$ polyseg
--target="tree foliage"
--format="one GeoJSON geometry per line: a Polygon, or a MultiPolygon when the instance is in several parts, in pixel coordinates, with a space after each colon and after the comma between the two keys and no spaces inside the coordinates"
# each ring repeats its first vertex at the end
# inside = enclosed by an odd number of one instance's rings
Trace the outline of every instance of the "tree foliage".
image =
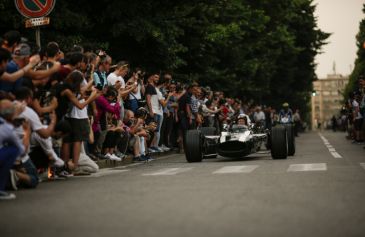
{"type": "MultiPolygon", "coordinates": [[[[237,96],[277,106],[286,100],[296,107],[305,110],[312,87],[312,81],[316,80],[314,58],[329,35],[318,29],[314,13],[315,7],[311,0],[176,0],[155,0],[135,1],[129,0],[79,1],[63,0],[57,2],[55,9],[51,14],[51,25],[42,28],[42,43],[52,40],[59,42],[66,50],[74,44],[82,44],[92,48],[103,47],[116,59],[127,59],[135,66],[143,66],[149,69],[173,70],[177,79],[185,81],[197,81],[204,85],[227,92],[231,96],[237,96]]],[[[23,28],[22,19],[16,10],[11,0],[0,4],[0,10],[5,12],[0,17],[0,27],[2,32],[11,29],[19,29],[32,40],[34,31],[23,28]]]]}
{"type": "MultiPolygon", "coordinates": [[[[365,50],[364,46],[365,40],[365,18],[360,22],[359,27],[359,31],[356,37],[358,50],[357,53],[357,57],[355,61],[355,65],[353,70],[350,76],[349,84],[347,86],[345,92],[345,98],[348,98],[349,94],[353,91],[358,89],[358,85],[357,82],[359,78],[360,75],[364,76],[365,74],[365,50]]],[[[363,6],[363,11],[365,14],[365,3],[363,6]]]]}

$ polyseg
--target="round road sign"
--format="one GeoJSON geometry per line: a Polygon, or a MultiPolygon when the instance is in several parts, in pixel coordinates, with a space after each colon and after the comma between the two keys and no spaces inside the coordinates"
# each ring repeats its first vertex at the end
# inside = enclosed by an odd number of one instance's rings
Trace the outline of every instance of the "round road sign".
{"type": "Polygon", "coordinates": [[[56,1],[57,0],[15,0],[15,4],[18,10],[24,17],[29,18],[36,18],[46,16],[52,11],[55,5],[56,1]]]}

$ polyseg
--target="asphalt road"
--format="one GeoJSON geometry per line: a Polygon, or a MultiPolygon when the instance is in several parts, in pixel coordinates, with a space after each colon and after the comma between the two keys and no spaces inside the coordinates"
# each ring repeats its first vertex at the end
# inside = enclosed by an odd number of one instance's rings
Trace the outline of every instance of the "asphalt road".
{"type": "Polygon", "coordinates": [[[297,155],[286,160],[272,160],[269,153],[264,152],[239,160],[220,158],[192,164],[186,163],[183,155],[171,155],[147,164],[102,170],[99,174],[89,177],[73,177],[66,181],[60,181],[41,183],[36,190],[24,190],[16,192],[17,200],[0,202],[0,237],[13,236],[133,236],[140,237],[157,236],[180,237],[195,236],[281,236],[329,236],[334,237],[365,236],[365,151],[361,145],[354,145],[345,139],[343,133],[323,132],[321,136],[317,133],[304,133],[297,141],[297,155]]]}

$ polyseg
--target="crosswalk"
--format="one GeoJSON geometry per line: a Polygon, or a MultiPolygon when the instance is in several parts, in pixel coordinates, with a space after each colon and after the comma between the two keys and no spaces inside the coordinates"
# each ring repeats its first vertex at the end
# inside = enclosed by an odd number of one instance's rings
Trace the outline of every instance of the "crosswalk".
{"type": "Polygon", "coordinates": [[[175,175],[177,174],[186,172],[194,168],[166,168],[156,171],[157,172],[147,173],[143,174],[143,176],[160,176],[171,175],[175,175]]]}
{"type": "Polygon", "coordinates": [[[213,172],[213,174],[220,174],[237,173],[250,173],[256,169],[257,167],[258,169],[258,165],[249,165],[245,166],[226,166],[219,169],[213,172]]]}
{"type": "MultiPolygon", "coordinates": [[[[264,172],[268,169],[266,165],[231,165],[217,168],[213,170],[201,169],[197,167],[178,167],[164,168],[146,172],[138,173],[138,175],[151,177],[156,176],[170,176],[186,174],[187,173],[198,170],[201,173],[207,173],[213,175],[248,174],[253,173],[257,171],[264,172]]],[[[307,164],[289,164],[288,167],[284,167],[278,168],[283,172],[289,173],[300,172],[324,172],[331,169],[326,163],[309,163],[307,164]]],[[[96,178],[124,173],[128,173],[134,169],[125,169],[121,168],[117,169],[110,168],[108,169],[103,169],[96,173],[89,176],[79,176],[85,178],[89,177],[92,178],[96,178]]],[[[365,163],[360,163],[358,164],[364,172],[365,170],[365,163]]]]}
{"type": "MultiPolygon", "coordinates": [[[[231,174],[248,174],[257,171],[265,169],[264,167],[260,167],[260,165],[238,165],[234,166],[224,166],[213,171],[208,172],[214,175],[231,174]]],[[[314,172],[327,171],[328,167],[326,163],[311,163],[309,164],[290,164],[288,168],[282,171],[285,172],[291,173],[294,172],[314,172]]],[[[177,175],[198,169],[199,168],[193,167],[188,168],[180,167],[176,167],[174,168],[165,168],[161,169],[151,172],[147,173],[143,173],[142,176],[160,176],[173,175],[177,175]]],[[[360,163],[359,165],[365,170],[365,163],[360,163]]],[[[205,170],[200,172],[206,172],[205,170]]]]}
{"type": "MultiPolygon", "coordinates": [[[[234,166],[224,166],[210,173],[215,175],[224,174],[246,174],[254,172],[256,170],[260,169],[260,165],[238,165],[234,166]]],[[[292,164],[287,168],[286,172],[299,172],[320,171],[327,171],[327,163],[313,163],[311,164],[292,164]]],[[[191,167],[192,168],[166,168],[155,171],[150,173],[145,173],[141,175],[145,176],[154,176],[175,175],[193,170],[195,168],[191,167]]],[[[365,170],[365,162],[363,166],[365,170]]]]}
{"type": "Polygon", "coordinates": [[[327,169],[327,165],[324,163],[317,163],[315,164],[294,164],[290,165],[290,166],[287,171],[290,172],[310,171],[326,171],[327,169]]]}

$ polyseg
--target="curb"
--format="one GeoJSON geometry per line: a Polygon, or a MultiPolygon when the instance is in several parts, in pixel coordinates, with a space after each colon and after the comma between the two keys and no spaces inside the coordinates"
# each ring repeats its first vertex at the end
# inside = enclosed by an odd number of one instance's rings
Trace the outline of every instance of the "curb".
{"type": "MultiPolygon", "coordinates": [[[[93,161],[99,166],[99,169],[112,168],[123,166],[135,163],[137,163],[138,162],[133,162],[133,155],[128,155],[121,161],[102,160],[93,161]]],[[[154,153],[151,157],[157,160],[160,158],[170,155],[175,154],[181,154],[183,153],[178,153],[175,151],[167,151],[169,152],[154,153]]]]}

